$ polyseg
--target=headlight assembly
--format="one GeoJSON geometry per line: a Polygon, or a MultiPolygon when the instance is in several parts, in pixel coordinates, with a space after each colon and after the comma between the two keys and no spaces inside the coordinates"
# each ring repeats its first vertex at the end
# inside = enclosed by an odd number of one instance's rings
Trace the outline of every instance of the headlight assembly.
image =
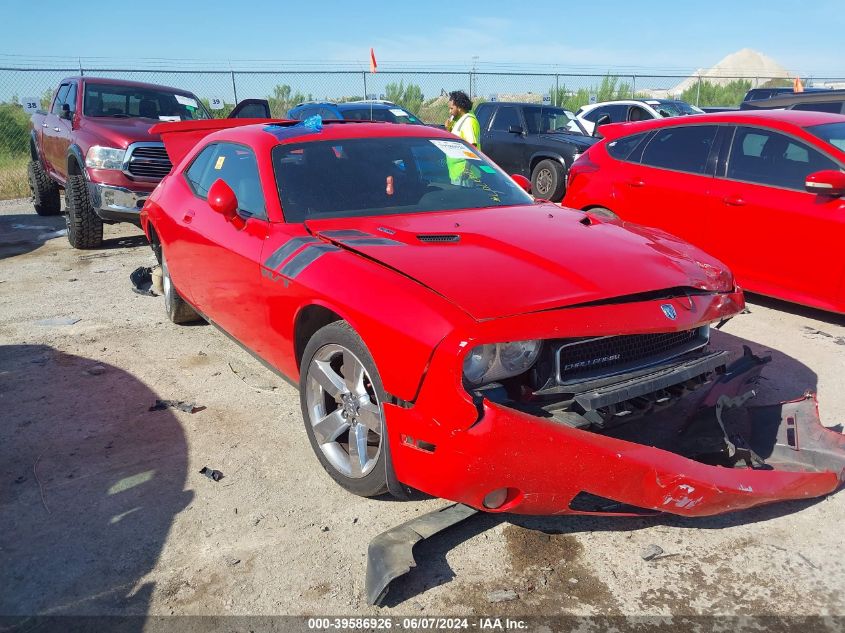
{"type": "Polygon", "coordinates": [[[500,379],[512,377],[525,372],[537,361],[541,347],[541,340],[527,340],[521,341],[481,345],[474,348],[465,356],[463,371],[465,380],[473,386],[477,386],[500,379]]]}
{"type": "Polygon", "coordinates": [[[85,161],[86,167],[97,169],[122,170],[123,164],[126,150],[114,148],[94,145],[88,150],[85,161]]]}

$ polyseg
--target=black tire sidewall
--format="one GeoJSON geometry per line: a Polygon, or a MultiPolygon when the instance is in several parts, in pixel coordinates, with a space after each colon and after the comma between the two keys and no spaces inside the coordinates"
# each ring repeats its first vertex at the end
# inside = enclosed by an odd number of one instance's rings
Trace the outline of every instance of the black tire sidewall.
{"type": "Polygon", "coordinates": [[[183,299],[176,288],[170,275],[163,248],[161,254],[162,279],[165,308],[169,319],[176,324],[182,324],[201,320],[198,313],[183,299]],[[167,292],[168,285],[165,280],[165,276],[169,281],[170,293],[167,292]]]}
{"type": "Polygon", "coordinates": [[[544,159],[536,164],[531,174],[532,190],[532,194],[538,197],[549,199],[550,201],[557,202],[562,198],[565,187],[565,168],[559,163],[551,159],[544,159]],[[548,193],[544,194],[538,191],[536,187],[538,174],[544,169],[548,169],[552,176],[552,184],[548,193]]]}
{"type": "Polygon", "coordinates": [[[80,174],[68,175],[66,186],[66,204],[67,210],[66,221],[68,232],[68,241],[74,248],[83,249],[91,249],[100,247],[103,239],[103,224],[101,218],[97,216],[90,199],[85,176],[80,174]]]}
{"type": "Polygon", "coordinates": [[[306,394],[306,388],[308,369],[314,356],[319,349],[329,344],[337,344],[350,350],[363,364],[369,376],[381,406],[384,402],[385,394],[381,379],[372,356],[357,332],[345,321],[336,321],[318,330],[309,341],[303,353],[299,389],[302,415],[308,438],[314,452],[322,466],[335,482],[348,491],[360,496],[369,497],[387,493],[386,457],[388,437],[383,412],[382,419],[381,447],[378,459],[373,469],[365,476],[359,479],[350,478],[336,470],[325,456],[316,439],[309,417],[306,394]]]}
{"type": "Polygon", "coordinates": [[[38,160],[32,160],[28,165],[27,171],[33,206],[37,214],[43,216],[51,216],[60,214],[61,208],[61,202],[58,187],[51,178],[38,160]]]}

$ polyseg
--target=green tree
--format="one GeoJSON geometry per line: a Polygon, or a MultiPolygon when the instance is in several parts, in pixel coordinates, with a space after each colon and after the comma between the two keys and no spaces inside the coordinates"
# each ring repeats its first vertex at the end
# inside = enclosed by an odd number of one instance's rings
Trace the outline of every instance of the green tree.
{"type": "Polygon", "coordinates": [[[681,94],[681,100],[700,106],[738,106],[746,93],[752,86],[751,80],[735,80],[725,84],[715,83],[705,80],[695,82],[681,94]]]}
{"type": "Polygon", "coordinates": [[[403,79],[398,83],[390,83],[385,86],[385,95],[387,100],[401,106],[410,112],[418,116],[424,100],[424,96],[419,85],[409,83],[406,87],[403,79]]]}
{"type": "Polygon", "coordinates": [[[604,77],[599,85],[595,85],[573,89],[568,88],[564,85],[558,88],[552,87],[550,91],[553,103],[560,107],[574,112],[579,108],[590,103],[590,97],[594,95],[597,102],[611,101],[635,98],[647,98],[651,95],[641,92],[634,92],[633,86],[630,82],[620,81],[620,77],[608,75],[604,77]]]}
{"type": "Polygon", "coordinates": [[[30,124],[30,117],[18,103],[0,103],[0,157],[23,156],[27,155],[30,124]]]}
{"type": "Polygon", "coordinates": [[[294,93],[290,85],[284,84],[274,86],[273,94],[266,97],[270,106],[271,117],[278,118],[285,118],[289,109],[300,103],[314,100],[311,92],[306,95],[298,91],[294,93]]]}

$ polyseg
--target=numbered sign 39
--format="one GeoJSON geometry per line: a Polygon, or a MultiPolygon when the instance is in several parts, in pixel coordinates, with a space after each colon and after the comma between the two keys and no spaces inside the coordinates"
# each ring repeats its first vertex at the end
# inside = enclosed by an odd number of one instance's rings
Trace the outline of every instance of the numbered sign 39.
{"type": "Polygon", "coordinates": [[[209,98],[209,106],[211,110],[222,110],[225,104],[223,98],[214,96],[209,98]]]}
{"type": "Polygon", "coordinates": [[[33,113],[40,109],[40,99],[36,97],[24,97],[21,101],[24,111],[28,113],[33,113]]]}

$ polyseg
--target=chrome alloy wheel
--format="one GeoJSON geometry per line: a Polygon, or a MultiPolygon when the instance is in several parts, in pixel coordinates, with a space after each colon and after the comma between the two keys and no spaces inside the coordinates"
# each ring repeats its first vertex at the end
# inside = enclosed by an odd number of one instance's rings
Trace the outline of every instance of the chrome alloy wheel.
{"type": "Polygon", "coordinates": [[[552,185],[552,172],[548,169],[544,168],[539,171],[536,178],[537,192],[541,197],[549,195],[552,185]]]}
{"type": "Polygon", "coordinates": [[[380,455],[383,428],[381,408],[370,377],[361,361],[349,350],[339,344],[330,344],[322,347],[315,353],[307,370],[306,393],[307,413],[317,442],[327,460],[342,475],[355,479],[362,478],[372,471],[380,455]]]}

